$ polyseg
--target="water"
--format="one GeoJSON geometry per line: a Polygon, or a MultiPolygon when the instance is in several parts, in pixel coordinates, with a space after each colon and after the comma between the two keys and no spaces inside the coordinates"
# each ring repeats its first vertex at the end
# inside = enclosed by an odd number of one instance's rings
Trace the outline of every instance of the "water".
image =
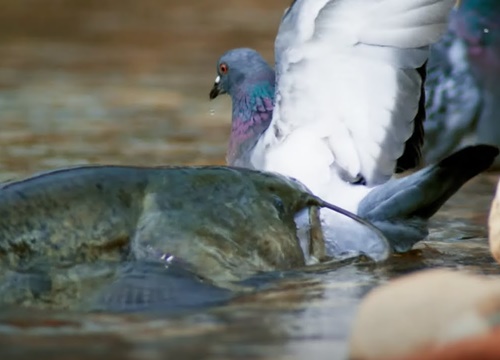
{"type": "MultiPolygon", "coordinates": [[[[200,1],[195,4],[182,1],[90,1],[69,3],[56,0],[0,0],[0,147],[0,181],[14,179],[38,171],[78,164],[223,164],[229,128],[230,101],[223,98],[210,105],[207,95],[214,81],[216,60],[226,49],[237,46],[249,46],[263,52],[267,59],[272,59],[272,43],[279,19],[290,1],[200,1]]],[[[360,299],[373,287],[395,277],[424,268],[443,266],[487,274],[499,274],[499,267],[488,253],[486,219],[499,174],[489,173],[476,178],[455,195],[433,219],[430,239],[408,254],[396,256],[387,264],[378,267],[367,263],[328,265],[273,281],[273,285],[257,293],[237,297],[224,306],[175,316],[90,314],[43,310],[0,309],[0,358],[84,358],[91,356],[121,359],[160,359],[172,354],[179,358],[208,359],[267,359],[338,358],[345,354],[350,325],[360,299]]]]}

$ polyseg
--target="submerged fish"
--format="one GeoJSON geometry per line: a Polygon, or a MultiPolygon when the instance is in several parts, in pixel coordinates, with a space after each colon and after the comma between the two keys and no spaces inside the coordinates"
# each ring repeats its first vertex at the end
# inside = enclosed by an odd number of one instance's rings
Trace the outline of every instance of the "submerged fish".
{"type": "MultiPolygon", "coordinates": [[[[143,302],[144,289],[154,288],[145,283],[142,290],[137,288],[148,269],[172,266],[186,269],[179,272],[185,278],[188,273],[197,274],[211,282],[219,284],[237,281],[259,272],[297,268],[312,262],[325,259],[325,246],[318,216],[318,207],[326,206],[338,211],[343,211],[324,202],[310,193],[301,183],[287,177],[251,170],[226,167],[171,167],[149,168],[117,166],[86,166],[49,172],[0,186],[0,260],[9,270],[28,271],[40,264],[48,264],[55,267],[106,261],[114,261],[121,264],[134,263],[152,264],[130,269],[122,273],[124,280],[110,287],[108,294],[101,294],[100,298],[115,303],[131,297],[128,302],[143,302]],[[299,237],[295,217],[309,211],[310,228],[299,237]]],[[[167,299],[165,288],[150,294],[159,301],[167,299]]],[[[376,228],[366,223],[381,239],[389,250],[386,240],[376,228]]],[[[345,212],[349,216],[363,223],[360,218],[345,212]]]]}

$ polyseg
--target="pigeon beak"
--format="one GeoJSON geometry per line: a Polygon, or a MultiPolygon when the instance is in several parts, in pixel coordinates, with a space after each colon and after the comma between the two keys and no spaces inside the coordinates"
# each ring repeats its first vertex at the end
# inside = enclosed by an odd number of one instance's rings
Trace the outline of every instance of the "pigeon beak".
{"type": "Polygon", "coordinates": [[[217,76],[217,77],[211,90],[209,96],[210,100],[211,100],[215,99],[218,95],[226,93],[225,92],[224,90],[220,88],[220,76],[217,76]]]}

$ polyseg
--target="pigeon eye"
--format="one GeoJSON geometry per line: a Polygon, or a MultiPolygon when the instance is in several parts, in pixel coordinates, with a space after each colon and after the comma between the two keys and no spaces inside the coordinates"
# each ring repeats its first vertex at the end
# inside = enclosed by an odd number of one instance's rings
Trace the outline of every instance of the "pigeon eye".
{"type": "Polygon", "coordinates": [[[221,74],[225,74],[227,73],[229,69],[226,63],[222,63],[219,65],[219,69],[221,74]]]}

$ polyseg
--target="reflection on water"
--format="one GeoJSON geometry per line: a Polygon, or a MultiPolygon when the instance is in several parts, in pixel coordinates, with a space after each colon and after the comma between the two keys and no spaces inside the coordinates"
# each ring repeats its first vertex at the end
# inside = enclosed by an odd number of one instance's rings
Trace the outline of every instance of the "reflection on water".
{"type": "MultiPolygon", "coordinates": [[[[56,0],[0,0],[0,147],[0,181],[47,169],[75,164],[100,163],[151,165],[166,164],[223,164],[229,125],[229,100],[208,103],[208,93],[215,75],[215,61],[224,50],[237,46],[253,46],[272,60],[272,43],[279,19],[289,0],[271,2],[261,0],[230,2],[217,0],[193,2],[180,1],[75,1],[69,3],[56,0]]],[[[471,182],[435,216],[429,241],[418,245],[415,251],[395,257],[386,265],[379,267],[363,262],[342,266],[326,265],[312,271],[290,274],[256,293],[238,296],[226,305],[199,313],[170,316],[55,313],[44,311],[0,310],[0,358],[44,356],[55,358],[84,358],[92,354],[117,358],[159,358],[175,352],[185,358],[306,358],[336,358],[345,352],[350,323],[360,298],[374,286],[407,272],[440,265],[490,274],[500,273],[488,252],[486,240],[486,218],[498,174],[486,174],[471,182]]]]}

